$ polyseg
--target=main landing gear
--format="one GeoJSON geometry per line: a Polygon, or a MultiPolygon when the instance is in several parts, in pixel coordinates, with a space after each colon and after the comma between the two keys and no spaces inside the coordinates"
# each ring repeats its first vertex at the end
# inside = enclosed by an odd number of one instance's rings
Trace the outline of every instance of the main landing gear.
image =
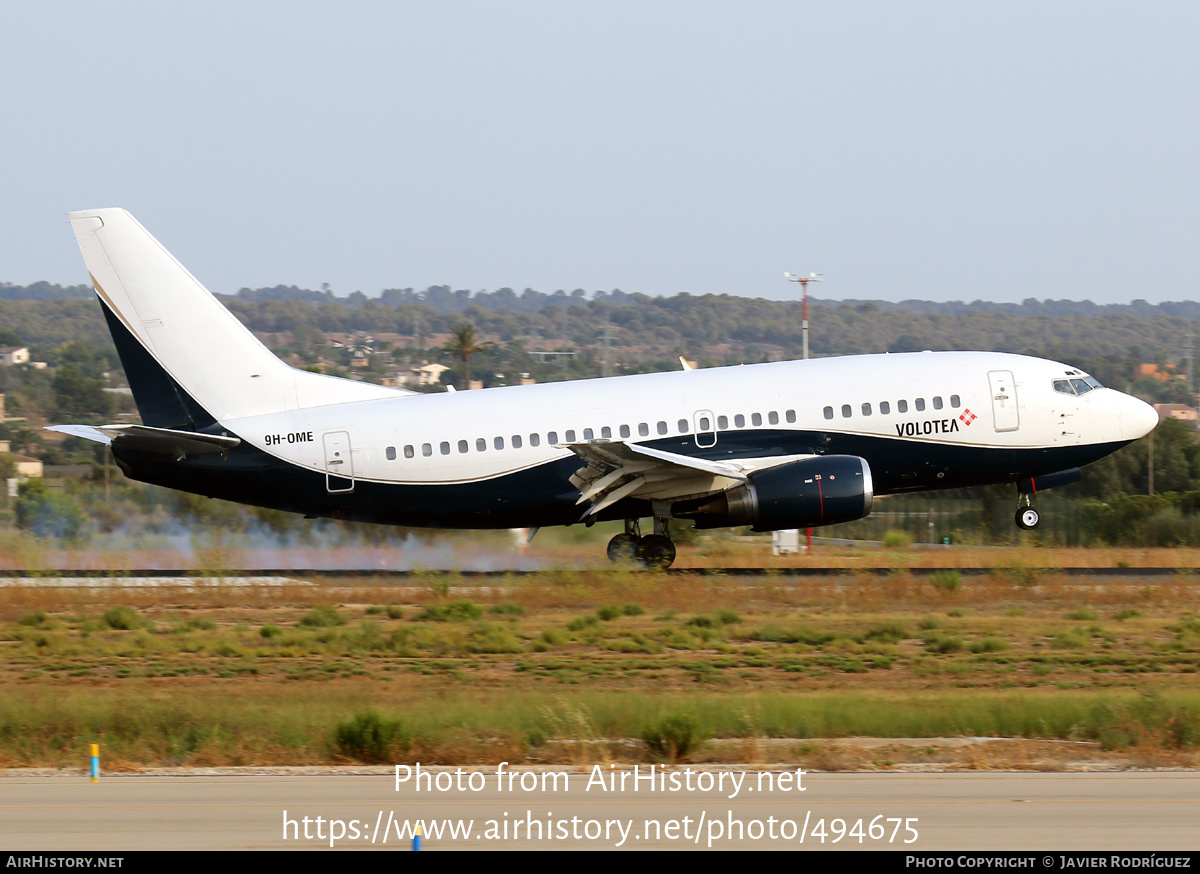
{"type": "Polygon", "coordinates": [[[1039,512],[1032,504],[1031,495],[1022,493],[1018,496],[1018,507],[1015,518],[1016,523],[1018,527],[1024,530],[1033,530],[1040,524],[1040,516],[1039,512]]]}
{"type": "Polygon", "coordinates": [[[608,559],[615,563],[628,563],[635,562],[650,569],[665,569],[670,567],[676,557],[676,549],[669,535],[669,518],[655,516],[654,521],[654,533],[641,536],[639,519],[629,519],[625,521],[625,532],[615,535],[610,541],[607,548],[608,559]]]}

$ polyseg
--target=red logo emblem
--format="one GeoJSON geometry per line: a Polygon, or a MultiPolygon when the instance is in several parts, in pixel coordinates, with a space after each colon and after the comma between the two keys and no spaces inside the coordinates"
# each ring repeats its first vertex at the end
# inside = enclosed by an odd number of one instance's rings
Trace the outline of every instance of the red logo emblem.
{"type": "Polygon", "coordinates": [[[959,417],[960,421],[962,421],[965,426],[969,426],[977,417],[967,408],[959,417]]]}

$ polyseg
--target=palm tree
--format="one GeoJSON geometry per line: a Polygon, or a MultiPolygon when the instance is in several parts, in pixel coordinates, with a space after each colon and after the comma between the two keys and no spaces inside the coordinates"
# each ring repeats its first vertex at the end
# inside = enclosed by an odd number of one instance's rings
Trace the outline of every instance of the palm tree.
{"type": "Polygon", "coordinates": [[[487,353],[493,348],[494,344],[490,342],[478,343],[475,326],[470,323],[463,323],[452,327],[452,339],[443,349],[444,353],[462,359],[464,375],[463,380],[464,386],[469,388],[470,378],[469,360],[472,355],[479,353],[487,353]]]}

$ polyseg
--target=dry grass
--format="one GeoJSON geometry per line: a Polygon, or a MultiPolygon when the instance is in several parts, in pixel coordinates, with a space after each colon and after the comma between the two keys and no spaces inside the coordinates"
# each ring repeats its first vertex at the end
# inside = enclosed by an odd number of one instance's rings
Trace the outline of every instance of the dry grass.
{"type": "Polygon", "coordinates": [[[429,763],[626,761],[645,755],[638,738],[645,722],[674,712],[695,714],[706,735],[732,739],[692,754],[692,759],[768,761],[795,759],[823,769],[919,766],[940,757],[958,767],[1058,768],[1078,757],[1106,756],[1130,764],[1192,764],[1200,726],[1200,627],[1187,615],[1200,613],[1200,578],[1173,576],[1169,582],[1074,577],[1020,565],[1013,549],[1008,566],[988,575],[964,575],[959,589],[940,588],[902,568],[892,573],[782,579],[672,576],[605,570],[560,571],[480,580],[441,574],[420,575],[399,586],[330,577],[314,586],[155,589],[7,587],[0,595],[0,765],[70,762],[89,738],[104,738],[111,764],[291,764],[338,761],[329,741],[338,723],[369,706],[400,715],[412,740],[404,756],[429,763]],[[1020,744],[922,752],[914,746],[863,749],[830,743],[830,738],[899,732],[917,736],[1005,733],[1027,738],[1020,744]],[[426,607],[470,598],[484,611],[478,620],[421,621],[426,607]],[[317,605],[332,605],[347,622],[329,627],[303,627],[298,622],[317,605]],[[139,628],[109,629],[102,616],[116,605],[136,611],[139,628]],[[1108,749],[1063,743],[1029,746],[1048,739],[1101,741],[1108,749]]]}

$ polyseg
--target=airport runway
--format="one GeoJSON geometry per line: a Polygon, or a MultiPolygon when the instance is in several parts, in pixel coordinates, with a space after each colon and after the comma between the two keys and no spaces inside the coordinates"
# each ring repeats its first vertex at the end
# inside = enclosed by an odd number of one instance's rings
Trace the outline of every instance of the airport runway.
{"type": "Polygon", "coordinates": [[[418,791],[410,778],[397,792],[394,774],[315,776],[104,776],[96,785],[79,776],[26,777],[0,776],[0,850],[156,850],[329,849],[330,842],[342,849],[410,849],[413,824],[423,821],[423,850],[484,849],[711,849],[1048,850],[1200,850],[1200,774],[1189,772],[1048,773],[804,773],[775,771],[766,779],[757,770],[728,766],[722,769],[676,767],[647,780],[611,791],[607,780],[629,769],[511,768],[512,784],[497,780],[495,766],[464,766],[457,776],[453,768],[436,769],[418,791]],[[546,774],[568,771],[556,791],[546,774]]]}

